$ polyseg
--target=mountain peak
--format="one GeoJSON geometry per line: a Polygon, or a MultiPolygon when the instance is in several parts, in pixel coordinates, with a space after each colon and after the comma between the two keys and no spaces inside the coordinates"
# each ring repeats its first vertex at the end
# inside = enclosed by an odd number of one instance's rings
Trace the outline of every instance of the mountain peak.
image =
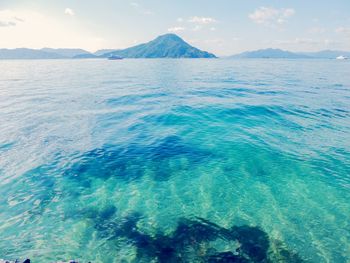
{"type": "Polygon", "coordinates": [[[168,34],[164,34],[159,36],[154,40],[161,39],[168,39],[178,41],[183,41],[184,43],[184,40],[180,37],[177,35],[173,33],[166,33],[168,34]]]}
{"type": "Polygon", "coordinates": [[[185,42],[182,38],[177,35],[172,33],[168,33],[168,34],[161,35],[157,37],[153,40],[148,43],[157,43],[170,44],[172,45],[176,43],[178,44],[185,45],[189,45],[189,44],[185,42]]]}

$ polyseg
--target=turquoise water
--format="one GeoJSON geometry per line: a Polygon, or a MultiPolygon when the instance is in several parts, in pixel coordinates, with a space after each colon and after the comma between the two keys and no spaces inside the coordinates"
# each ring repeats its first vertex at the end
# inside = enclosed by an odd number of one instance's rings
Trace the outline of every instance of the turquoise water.
{"type": "Polygon", "coordinates": [[[112,61],[96,60],[0,61],[0,259],[31,258],[34,263],[74,259],[86,262],[350,262],[350,61],[317,60],[132,60],[112,61]]]}

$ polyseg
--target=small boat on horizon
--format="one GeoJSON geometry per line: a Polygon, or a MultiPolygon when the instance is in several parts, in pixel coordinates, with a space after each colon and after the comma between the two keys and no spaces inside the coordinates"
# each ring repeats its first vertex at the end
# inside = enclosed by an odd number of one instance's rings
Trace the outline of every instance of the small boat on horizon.
{"type": "Polygon", "coordinates": [[[346,57],[341,55],[341,56],[336,57],[337,60],[345,60],[349,58],[346,57]]]}
{"type": "Polygon", "coordinates": [[[123,58],[119,56],[113,55],[112,55],[108,57],[108,60],[122,60],[123,58]]]}

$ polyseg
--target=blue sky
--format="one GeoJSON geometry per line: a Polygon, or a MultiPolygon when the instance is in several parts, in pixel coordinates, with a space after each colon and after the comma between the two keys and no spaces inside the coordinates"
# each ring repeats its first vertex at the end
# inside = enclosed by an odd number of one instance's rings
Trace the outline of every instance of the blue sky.
{"type": "Polygon", "coordinates": [[[97,1],[81,0],[70,1],[66,0],[55,1],[39,0],[34,1],[8,0],[0,0],[0,48],[28,47],[32,48],[51,47],[79,47],[92,51],[104,48],[123,48],[148,41],[161,34],[172,32],[177,34],[193,45],[205,50],[221,55],[229,55],[248,50],[271,47],[297,51],[310,51],[326,49],[350,50],[350,0],[316,1],[260,1],[256,0],[246,1],[224,0],[209,1],[199,0],[179,0],[175,1],[163,0],[151,0],[147,1],[135,0],[101,0],[97,1]]]}

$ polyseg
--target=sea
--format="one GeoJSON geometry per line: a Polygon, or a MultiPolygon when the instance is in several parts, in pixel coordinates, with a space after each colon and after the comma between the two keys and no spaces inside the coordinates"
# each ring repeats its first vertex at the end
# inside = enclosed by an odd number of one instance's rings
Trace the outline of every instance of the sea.
{"type": "Polygon", "coordinates": [[[311,59],[127,59],[115,61],[98,59],[84,60],[0,60],[0,258],[10,260],[30,258],[32,262],[53,262],[75,260],[81,262],[328,262],[343,263],[350,262],[350,61],[311,59]]]}

